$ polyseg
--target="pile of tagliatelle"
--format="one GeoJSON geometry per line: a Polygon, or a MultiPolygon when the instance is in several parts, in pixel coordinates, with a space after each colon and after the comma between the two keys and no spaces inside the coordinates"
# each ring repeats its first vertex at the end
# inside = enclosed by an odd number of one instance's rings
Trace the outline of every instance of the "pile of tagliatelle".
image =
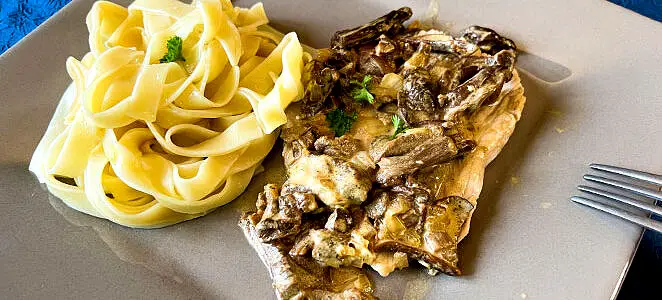
{"type": "Polygon", "coordinates": [[[260,2],[249,9],[233,7],[229,0],[195,0],[191,5],[174,0],[137,0],[127,8],[108,2],[96,2],[87,17],[90,51],[80,61],[70,57],[65,64],[73,82],[63,97],[48,128],[31,161],[30,168],[52,193],[74,209],[127,226],[149,228],[165,226],[201,216],[231,201],[243,192],[276,140],[279,126],[286,122],[285,107],[303,96],[301,74],[304,62],[311,56],[304,53],[295,33],[281,35],[266,25],[268,20],[260,2]]]}

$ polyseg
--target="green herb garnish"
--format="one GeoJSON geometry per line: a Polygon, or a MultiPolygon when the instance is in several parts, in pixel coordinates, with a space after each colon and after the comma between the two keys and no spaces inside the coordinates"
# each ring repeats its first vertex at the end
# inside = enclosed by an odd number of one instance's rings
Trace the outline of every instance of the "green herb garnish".
{"type": "Polygon", "coordinates": [[[179,36],[174,36],[167,40],[167,53],[158,61],[161,63],[167,63],[177,61],[186,61],[182,55],[182,45],[183,41],[179,36]]]}
{"type": "Polygon", "coordinates": [[[394,115],[392,117],[392,121],[394,129],[394,133],[392,134],[391,139],[393,139],[399,134],[405,131],[410,128],[404,123],[404,121],[403,120],[398,117],[400,116],[394,115]]]}
{"type": "Polygon", "coordinates": [[[339,137],[343,135],[351,129],[352,125],[357,118],[357,113],[349,114],[338,108],[337,108],[327,113],[326,118],[327,122],[329,123],[329,127],[334,131],[336,137],[339,137]]]}
{"type": "Polygon", "coordinates": [[[350,84],[354,86],[351,92],[351,96],[358,102],[367,102],[373,105],[374,101],[374,96],[368,91],[369,85],[372,79],[372,76],[366,75],[361,82],[354,80],[350,80],[350,84]]]}

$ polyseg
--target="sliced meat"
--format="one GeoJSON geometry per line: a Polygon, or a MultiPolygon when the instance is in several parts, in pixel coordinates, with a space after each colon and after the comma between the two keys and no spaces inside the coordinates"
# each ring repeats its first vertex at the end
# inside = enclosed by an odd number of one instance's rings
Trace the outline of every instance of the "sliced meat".
{"type": "Polygon", "coordinates": [[[367,263],[383,276],[408,265],[410,259],[418,260],[431,273],[459,274],[457,249],[459,241],[465,236],[485,166],[493,157],[485,148],[500,148],[503,144],[485,146],[486,141],[505,142],[519,115],[495,125],[480,118],[493,114],[509,101],[510,84],[503,86],[513,77],[517,53],[514,43],[487,28],[473,26],[464,31],[460,38],[435,30],[425,30],[415,23],[405,30],[403,22],[411,16],[411,9],[404,7],[362,26],[337,32],[333,37],[331,47],[317,51],[316,57],[306,65],[301,79],[306,87],[303,101],[290,105],[286,111],[288,122],[283,126],[281,136],[284,142],[283,156],[288,177],[281,190],[276,185],[267,185],[257,200],[257,212],[243,217],[239,225],[268,268],[280,299],[372,299],[372,284],[360,268],[367,263]],[[503,134],[486,134],[480,128],[504,128],[503,134]],[[341,111],[351,116],[351,120],[332,117],[341,111]]]}
{"type": "Polygon", "coordinates": [[[399,33],[404,27],[403,23],[412,16],[412,10],[408,7],[403,7],[399,9],[392,11],[387,14],[364,25],[355,28],[339,31],[334,34],[331,40],[331,46],[338,49],[345,48],[350,48],[369,42],[373,41],[383,34],[392,35],[399,33]]]}

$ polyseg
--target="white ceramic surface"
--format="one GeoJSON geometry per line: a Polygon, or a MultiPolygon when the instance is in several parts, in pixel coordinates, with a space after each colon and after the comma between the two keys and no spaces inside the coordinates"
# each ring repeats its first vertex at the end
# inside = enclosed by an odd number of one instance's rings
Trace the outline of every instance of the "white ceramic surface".
{"type": "MultiPolygon", "coordinates": [[[[473,23],[491,27],[516,41],[527,54],[520,59],[521,75],[528,100],[521,122],[508,145],[488,169],[483,190],[468,238],[461,245],[463,277],[428,277],[418,267],[377,281],[378,295],[386,299],[605,299],[611,296],[636,247],[641,229],[624,221],[575,205],[568,201],[590,161],[614,164],[662,173],[662,118],[658,117],[662,109],[662,25],[602,0],[498,1],[440,1],[440,19],[456,30],[473,23]]],[[[255,196],[267,180],[281,180],[279,153],[272,153],[265,166],[272,170],[257,177],[241,198],[203,218],[156,230],[134,230],[78,213],[49,195],[27,170],[29,160],[69,80],[64,65],[67,55],[79,57],[88,49],[84,18],[93,1],[75,0],[0,58],[0,215],[0,298],[52,299],[71,298],[104,298],[186,299],[195,298],[248,299],[274,299],[267,272],[236,226],[240,212],[253,207],[255,196]]],[[[265,0],[265,7],[276,28],[297,31],[302,40],[314,46],[324,46],[334,30],[354,26],[403,5],[410,5],[420,18],[429,1],[265,0]]],[[[236,1],[240,7],[255,1],[236,1]]]]}

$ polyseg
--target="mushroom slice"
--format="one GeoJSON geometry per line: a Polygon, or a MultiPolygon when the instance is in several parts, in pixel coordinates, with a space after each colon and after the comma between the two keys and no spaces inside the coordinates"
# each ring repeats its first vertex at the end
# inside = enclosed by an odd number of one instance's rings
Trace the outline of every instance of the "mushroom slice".
{"type": "Polygon", "coordinates": [[[457,196],[452,196],[438,200],[426,201],[420,197],[407,196],[400,192],[393,194],[384,214],[375,221],[378,226],[378,233],[376,237],[375,251],[404,252],[411,258],[416,259],[427,268],[430,274],[441,272],[451,275],[460,275],[457,250],[460,232],[474,206],[464,198],[457,196]]]}
{"type": "Polygon", "coordinates": [[[412,16],[412,10],[408,7],[403,7],[399,9],[392,11],[385,15],[368,23],[355,28],[338,31],[334,35],[331,40],[331,46],[334,48],[351,48],[368,42],[372,42],[377,39],[380,35],[385,34],[390,35],[400,32],[404,27],[403,23],[412,16]]]}
{"type": "Polygon", "coordinates": [[[447,121],[452,121],[458,118],[463,113],[471,113],[481,106],[485,102],[489,103],[493,100],[497,98],[505,82],[509,80],[512,74],[508,67],[492,66],[481,69],[476,75],[445,95],[438,95],[439,102],[443,105],[443,119],[447,121]]]}
{"type": "MultiPolygon", "coordinates": [[[[264,243],[258,235],[254,221],[250,215],[246,215],[240,220],[239,225],[248,241],[257,253],[269,272],[278,300],[289,299],[353,299],[364,300],[376,299],[372,294],[374,288],[367,274],[360,269],[352,267],[344,267],[334,268],[321,265],[310,257],[288,255],[288,243],[264,243]]],[[[302,227],[310,227],[305,223],[302,227]]]]}
{"type": "Polygon", "coordinates": [[[461,39],[474,44],[478,45],[482,52],[493,55],[502,50],[510,50],[508,49],[516,50],[516,44],[511,40],[501,36],[493,30],[489,28],[478,26],[471,26],[463,31],[461,39]]]}

